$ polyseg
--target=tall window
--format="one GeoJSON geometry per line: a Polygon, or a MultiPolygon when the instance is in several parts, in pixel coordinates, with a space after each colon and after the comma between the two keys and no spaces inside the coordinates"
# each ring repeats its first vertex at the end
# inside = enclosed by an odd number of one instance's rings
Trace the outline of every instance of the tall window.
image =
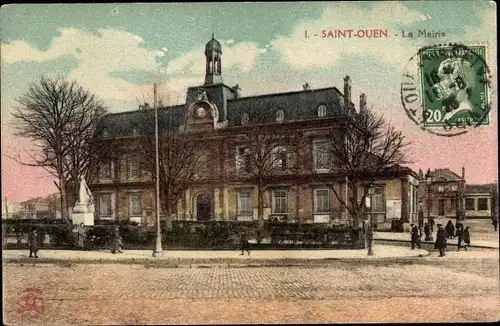
{"type": "Polygon", "coordinates": [[[484,211],[488,210],[488,199],[486,198],[478,198],[478,210],[480,211],[484,211]]]}
{"type": "Polygon", "coordinates": [[[444,186],[438,186],[438,190],[439,192],[443,192],[444,190],[444,186]]]}
{"type": "Polygon", "coordinates": [[[315,170],[329,170],[331,166],[331,144],[326,140],[318,140],[313,142],[313,152],[314,166],[315,170]]]}
{"type": "Polygon", "coordinates": [[[475,210],[475,199],[473,198],[466,198],[465,203],[465,209],[469,211],[471,211],[475,210]]]}
{"type": "Polygon", "coordinates": [[[272,193],[272,213],[275,214],[287,214],[288,212],[287,199],[287,191],[285,190],[274,190],[272,193]]]}
{"type": "Polygon", "coordinates": [[[287,164],[287,153],[286,148],[281,146],[278,146],[273,149],[273,166],[281,170],[286,170],[287,164]]]}
{"type": "Polygon", "coordinates": [[[240,215],[253,215],[252,200],[252,190],[248,189],[243,189],[238,191],[237,196],[237,214],[240,215]]]}
{"type": "Polygon", "coordinates": [[[451,198],[450,201],[450,209],[451,211],[456,210],[456,206],[457,202],[455,198],[451,198]]]}
{"type": "Polygon", "coordinates": [[[276,113],[276,121],[279,122],[283,122],[284,118],[284,111],[282,110],[278,110],[276,113]]]}
{"type": "Polygon", "coordinates": [[[314,192],[314,213],[319,214],[329,214],[330,212],[331,204],[330,197],[330,193],[329,189],[315,189],[314,192]]]}
{"type": "Polygon", "coordinates": [[[457,191],[457,185],[451,185],[451,191],[457,191]]]}
{"type": "Polygon", "coordinates": [[[113,177],[111,177],[112,172],[112,163],[110,162],[106,162],[102,164],[99,169],[99,179],[102,180],[109,180],[113,177]]]}
{"type": "Polygon", "coordinates": [[[134,155],[132,155],[127,157],[127,173],[128,179],[135,179],[139,178],[140,174],[139,163],[138,157],[134,155]]]}
{"type": "Polygon", "coordinates": [[[371,207],[371,212],[374,212],[381,213],[385,212],[384,193],[384,187],[382,186],[376,186],[372,188],[374,188],[374,192],[371,196],[372,200],[371,207]]]}
{"type": "Polygon", "coordinates": [[[317,111],[318,117],[325,117],[326,115],[326,106],[324,105],[320,105],[318,108],[318,113],[317,111]]]}
{"type": "Polygon", "coordinates": [[[129,215],[132,216],[142,216],[142,205],[141,194],[139,193],[129,194],[129,215]]]}
{"type": "Polygon", "coordinates": [[[112,204],[111,195],[101,195],[99,205],[100,203],[100,215],[101,219],[102,217],[106,218],[106,217],[110,218],[112,214],[112,204]]]}
{"type": "Polygon", "coordinates": [[[236,162],[236,167],[238,172],[244,172],[249,173],[252,171],[251,160],[250,151],[248,148],[244,147],[237,147],[236,162]]]}

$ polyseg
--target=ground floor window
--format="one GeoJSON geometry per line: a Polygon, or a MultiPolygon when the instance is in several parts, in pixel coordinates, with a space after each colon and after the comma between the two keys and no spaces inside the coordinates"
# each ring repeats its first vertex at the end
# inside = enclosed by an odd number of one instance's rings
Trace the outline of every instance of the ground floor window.
{"type": "Polygon", "coordinates": [[[142,214],[142,205],[141,194],[139,193],[129,194],[129,208],[130,216],[141,216],[142,214]]]}
{"type": "Polygon", "coordinates": [[[111,194],[107,195],[101,195],[100,198],[99,206],[100,210],[99,209],[100,217],[111,217],[112,213],[112,198],[111,194]]]}
{"type": "Polygon", "coordinates": [[[287,191],[285,190],[274,190],[272,193],[272,213],[275,214],[287,214],[288,212],[287,199],[287,191]]]}
{"type": "Polygon", "coordinates": [[[455,198],[451,198],[450,201],[450,211],[452,211],[456,210],[456,204],[457,202],[455,198]]]}
{"type": "Polygon", "coordinates": [[[329,189],[315,189],[314,192],[314,213],[319,214],[329,214],[331,209],[330,193],[329,189]]]}
{"type": "Polygon", "coordinates": [[[488,199],[486,198],[478,198],[478,210],[483,211],[488,210],[488,199]]]}
{"type": "Polygon", "coordinates": [[[252,190],[248,189],[243,189],[238,191],[237,196],[237,214],[240,215],[251,215],[253,214],[252,203],[252,190]]]}
{"type": "Polygon", "coordinates": [[[465,209],[471,211],[475,210],[475,200],[472,198],[466,198],[465,203],[465,209]]]}
{"type": "Polygon", "coordinates": [[[374,186],[373,189],[373,193],[371,196],[371,212],[376,213],[384,213],[385,211],[384,190],[384,186],[374,186]]]}

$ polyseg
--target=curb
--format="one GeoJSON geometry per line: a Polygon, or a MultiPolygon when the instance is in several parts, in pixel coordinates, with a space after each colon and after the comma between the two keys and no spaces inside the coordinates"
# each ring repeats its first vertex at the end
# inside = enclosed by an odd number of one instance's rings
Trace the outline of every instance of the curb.
{"type": "MultiPolygon", "coordinates": [[[[372,239],[375,241],[400,242],[411,243],[411,240],[405,240],[391,239],[377,238],[372,239]]],[[[499,247],[486,246],[470,245],[469,248],[489,249],[500,249],[499,247]]],[[[421,244],[428,244],[433,245],[434,243],[435,242],[427,241],[420,241],[421,244]]],[[[458,245],[456,244],[449,244],[448,242],[448,245],[458,245]]]]}
{"type": "Polygon", "coordinates": [[[27,257],[13,258],[6,258],[2,259],[2,264],[19,264],[23,265],[52,264],[56,264],[64,266],[70,266],[76,264],[114,264],[143,265],[147,268],[161,267],[168,268],[211,268],[215,267],[224,268],[236,268],[243,267],[248,268],[271,267],[307,267],[322,266],[334,263],[343,262],[351,263],[374,262],[399,262],[409,260],[415,260],[420,258],[429,256],[430,252],[426,251],[426,253],[413,256],[395,257],[382,257],[360,258],[334,258],[310,259],[259,259],[243,262],[236,259],[209,259],[205,260],[201,259],[197,260],[189,259],[165,259],[159,260],[146,258],[142,259],[131,258],[125,259],[74,259],[40,258],[36,260],[27,257]]]}

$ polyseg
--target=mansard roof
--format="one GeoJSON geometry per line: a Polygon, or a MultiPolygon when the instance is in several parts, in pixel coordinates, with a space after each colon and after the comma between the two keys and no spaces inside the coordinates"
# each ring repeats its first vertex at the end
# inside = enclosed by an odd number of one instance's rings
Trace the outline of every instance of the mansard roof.
{"type": "MultiPolygon", "coordinates": [[[[276,114],[278,110],[283,110],[284,121],[318,118],[318,107],[323,104],[326,108],[326,117],[339,116],[344,108],[344,97],[336,87],[315,89],[236,98],[227,100],[227,114],[228,126],[242,126],[242,118],[245,113],[249,116],[249,124],[271,123],[276,122],[276,114]]],[[[110,136],[121,137],[132,136],[144,133],[144,127],[148,116],[142,109],[120,113],[114,113],[106,115],[100,128],[100,133],[103,137],[110,136]]],[[[184,125],[186,116],[186,104],[158,108],[159,127],[177,131],[184,125]]],[[[144,110],[149,113],[149,118],[154,117],[153,108],[144,110]]]]}
{"type": "Polygon", "coordinates": [[[233,99],[228,101],[228,125],[233,126],[237,126],[242,124],[242,118],[245,113],[249,115],[249,124],[256,123],[270,123],[276,121],[276,113],[281,109],[284,114],[284,121],[291,120],[302,120],[318,117],[318,108],[321,104],[326,106],[326,116],[329,117],[339,115],[344,106],[343,95],[334,87],[319,89],[272,94],[244,97],[233,99]]]}
{"type": "Polygon", "coordinates": [[[444,181],[442,182],[449,181],[459,181],[463,180],[460,176],[452,171],[448,168],[443,168],[445,169],[434,169],[436,170],[430,172],[431,174],[432,181],[435,182],[444,181]]]}

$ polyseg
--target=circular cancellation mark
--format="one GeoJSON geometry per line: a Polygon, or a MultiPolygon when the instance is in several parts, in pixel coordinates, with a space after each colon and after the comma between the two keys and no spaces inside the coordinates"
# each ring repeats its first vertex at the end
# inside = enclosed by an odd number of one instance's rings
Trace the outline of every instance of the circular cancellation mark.
{"type": "Polygon", "coordinates": [[[491,94],[489,84],[489,69],[486,63],[486,45],[468,46],[457,44],[442,44],[421,48],[415,55],[411,57],[405,68],[401,85],[401,100],[407,116],[423,129],[433,134],[450,137],[466,133],[472,128],[490,125],[491,94]]]}

